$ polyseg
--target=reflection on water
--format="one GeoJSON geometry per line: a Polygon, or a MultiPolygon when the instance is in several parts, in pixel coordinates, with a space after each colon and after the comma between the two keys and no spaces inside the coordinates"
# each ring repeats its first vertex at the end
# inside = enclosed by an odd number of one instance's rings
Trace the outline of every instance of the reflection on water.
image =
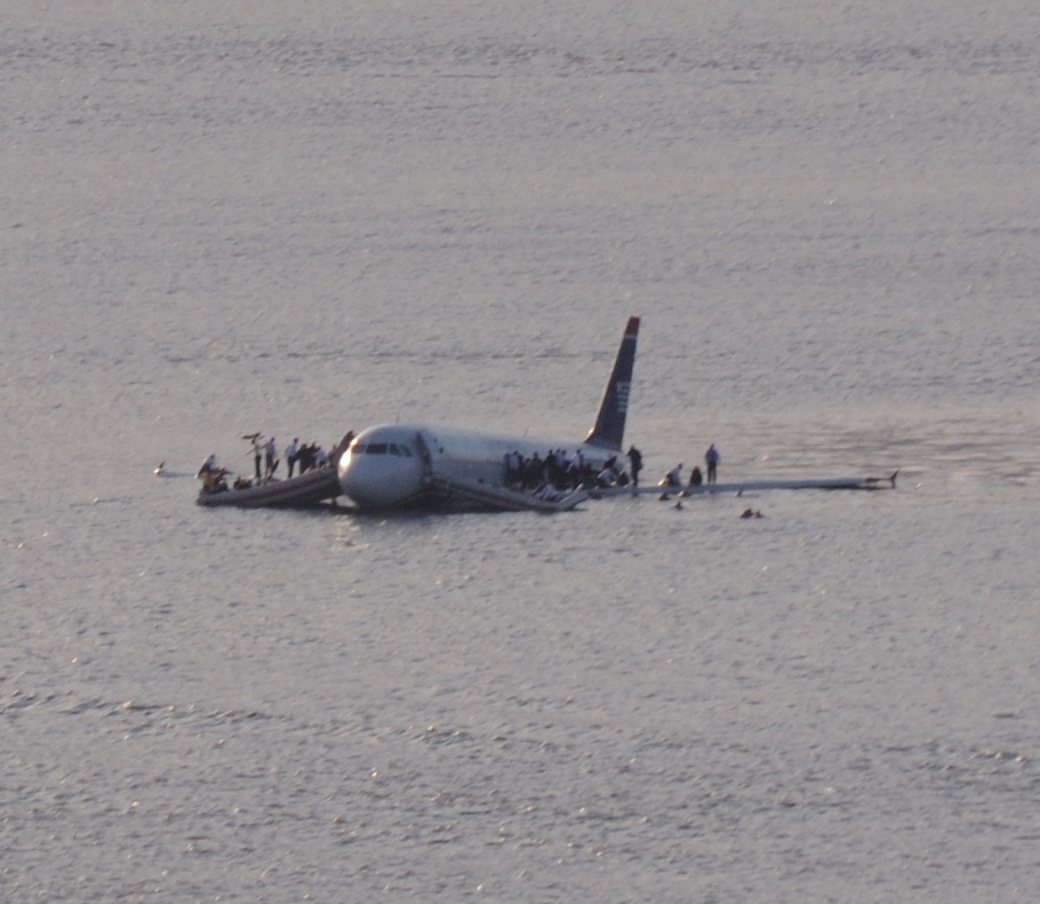
{"type": "Polygon", "coordinates": [[[0,495],[4,658],[0,666],[4,900],[403,899],[968,902],[1036,899],[1036,549],[1040,542],[1035,203],[1040,196],[1037,17],[1027,3],[860,4],[796,15],[767,0],[725,4],[506,4],[387,4],[52,2],[5,9],[0,401],[6,439],[0,495]],[[155,465],[186,476],[212,451],[233,471],[252,467],[244,436],[256,431],[334,445],[348,428],[420,419],[577,439],[587,433],[625,317],[643,316],[628,439],[644,451],[648,481],[719,444],[720,479],[901,474],[895,493],[785,493],[588,503],[571,515],[372,516],[199,509],[194,480],[156,480],[155,465]]]}

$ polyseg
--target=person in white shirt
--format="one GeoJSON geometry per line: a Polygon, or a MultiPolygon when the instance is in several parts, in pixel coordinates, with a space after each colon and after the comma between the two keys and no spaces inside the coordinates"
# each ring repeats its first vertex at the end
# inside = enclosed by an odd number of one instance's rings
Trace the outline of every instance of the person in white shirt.
{"type": "Polygon", "coordinates": [[[277,451],[276,452],[275,438],[272,436],[264,446],[266,470],[266,474],[269,478],[273,473],[275,467],[277,451]]]}
{"type": "Polygon", "coordinates": [[[297,458],[298,450],[298,438],[294,438],[290,444],[286,448],[284,453],[288,468],[288,478],[292,477],[297,458]]]}

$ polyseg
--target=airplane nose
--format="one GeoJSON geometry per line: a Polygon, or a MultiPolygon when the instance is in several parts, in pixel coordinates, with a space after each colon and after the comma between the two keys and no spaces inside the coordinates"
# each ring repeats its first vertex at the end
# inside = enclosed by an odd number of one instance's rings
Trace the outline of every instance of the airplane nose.
{"type": "Polygon", "coordinates": [[[364,452],[360,454],[352,450],[344,454],[340,461],[338,475],[341,489],[357,505],[364,508],[386,508],[398,505],[418,493],[421,487],[421,469],[415,457],[400,456],[382,452],[374,453],[364,452]]]}

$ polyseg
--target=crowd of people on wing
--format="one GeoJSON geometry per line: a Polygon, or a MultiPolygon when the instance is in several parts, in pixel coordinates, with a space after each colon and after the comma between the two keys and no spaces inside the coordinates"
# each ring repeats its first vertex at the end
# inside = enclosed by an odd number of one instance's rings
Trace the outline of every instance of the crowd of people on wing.
{"type": "Polygon", "coordinates": [[[299,476],[308,471],[328,466],[331,460],[329,456],[321,446],[315,442],[300,445],[298,437],[293,439],[283,452],[287,465],[287,478],[292,478],[296,469],[299,476]]]}
{"type": "MultiPolygon", "coordinates": [[[[295,437],[283,451],[287,467],[287,477],[292,478],[296,469],[298,476],[311,470],[328,466],[330,459],[322,446],[315,442],[300,444],[299,437],[295,437]]],[[[254,461],[254,484],[274,478],[281,460],[277,456],[276,438],[272,436],[265,441],[260,433],[245,437],[251,442],[254,461]]]]}
{"type": "MultiPolygon", "coordinates": [[[[642,455],[635,446],[631,446],[626,454],[629,464],[629,471],[620,463],[618,454],[612,455],[598,468],[587,461],[580,447],[572,455],[563,449],[551,450],[543,457],[536,452],[526,459],[517,449],[505,456],[506,485],[518,490],[528,490],[549,498],[561,492],[581,488],[638,487],[640,472],[643,466],[642,455]]],[[[705,453],[706,478],[699,466],[692,467],[686,487],[692,487],[716,483],[720,454],[713,443],[705,453]]],[[[665,474],[658,485],[667,488],[680,488],[684,486],[682,478],[683,464],[679,463],[665,474]]]]}
{"type": "MultiPolygon", "coordinates": [[[[275,475],[281,462],[278,456],[275,436],[265,439],[258,433],[242,437],[251,443],[250,453],[254,463],[254,478],[237,476],[229,488],[227,481],[230,471],[218,465],[215,454],[211,454],[202,465],[196,475],[203,483],[203,489],[208,492],[217,492],[232,489],[243,489],[262,485],[270,481],[280,479],[275,475]]],[[[330,466],[336,457],[335,453],[345,450],[355,435],[349,431],[336,446],[333,456],[326,453],[322,446],[316,442],[302,444],[296,436],[283,452],[287,467],[287,478],[292,478],[295,471],[298,476],[310,471],[330,466]]]]}
{"type": "Polygon", "coordinates": [[[543,458],[537,451],[526,458],[517,450],[506,454],[504,461],[506,485],[517,490],[531,490],[540,498],[553,498],[563,492],[594,486],[600,488],[619,486],[638,485],[638,474],[642,466],[642,456],[633,445],[627,454],[632,472],[631,478],[619,460],[619,455],[612,455],[601,465],[595,465],[587,460],[580,447],[572,455],[563,449],[549,450],[543,458]]]}

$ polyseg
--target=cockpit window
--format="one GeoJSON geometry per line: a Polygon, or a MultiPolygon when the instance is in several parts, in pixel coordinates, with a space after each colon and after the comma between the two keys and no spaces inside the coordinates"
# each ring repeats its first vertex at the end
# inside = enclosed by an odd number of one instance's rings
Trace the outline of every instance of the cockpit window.
{"type": "Polygon", "coordinates": [[[372,455],[381,454],[389,454],[397,456],[412,457],[413,453],[411,449],[405,445],[382,443],[378,443],[362,444],[356,443],[350,448],[351,454],[355,455],[368,454],[372,455]]]}

